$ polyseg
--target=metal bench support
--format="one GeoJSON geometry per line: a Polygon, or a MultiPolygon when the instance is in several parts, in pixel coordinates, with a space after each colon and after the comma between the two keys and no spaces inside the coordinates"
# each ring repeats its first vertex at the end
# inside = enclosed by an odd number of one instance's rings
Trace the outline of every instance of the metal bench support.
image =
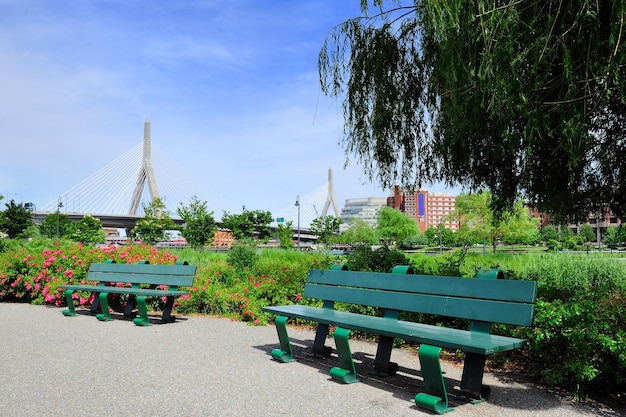
{"type": "Polygon", "coordinates": [[[136,298],[137,308],[139,313],[139,317],[135,318],[133,321],[135,325],[142,326],[150,326],[147,310],[146,301],[146,296],[137,296],[136,298]]]}
{"type": "Polygon", "coordinates": [[[339,359],[339,366],[331,368],[330,375],[334,378],[348,384],[359,382],[357,378],[356,371],[349,343],[349,338],[350,330],[337,327],[334,332],[334,338],[339,359]]]}
{"type": "Polygon", "coordinates": [[[460,389],[470,397],[478,400],[474,402],[480,402],[488,400],[491,393],[490,387],[482,384],[485,364],[486,360],[486,356],[477,354],[476,353],[466,352],[460,389]]]}
{"type": "Polygon", "coordinates": [[[111,320],[110,309],[108,302],[108,293],[104,292],[100,292],[98,295],[99,302],[101,309],[101,313],[97,314],[96,318],[101,321],[109,321],[111,320]]]}
{"type": "Polygon", "coordinates": [[[65,316],[72,316],[70,317],[76,316],[76,313],[74,303],[72,296],[74,292],[73,290],[67,290],[65,294],[67,306],[69,308],[66,310],[62,310],[62,314],[65,316]]]}
{"type": "Polygon", "coordinates": [[[292,350],[286,326],[286,323],[289,317],[281,316],[276,316],[275,323],[280,343],[280,349],[276,349],[272,350],[271,354],[273,358],[280,362],[286,363],[295,361],[292,350]]]}
{"type": "Polygon", "coordinates": [[[448,399],[440,364],[439,354],[442,348],[423,344],[419,348],[418,354],[421,366],[422,375],[424,379],[425,393],[418,393],[415,397],[415,401],[416,405],[429,409],[438,414],[443,414],[454,409],[448,407],[448,399]]]}
{"type": "Polygon", "coordinates": [[[396,375],[398,368],[398,364],[390,361],[391,353],[393,348],[394,338],[386,336],[380,336],[377,348],[377,351],[375,359],[375,374],[383,376],[387,376],[396,375]]]}

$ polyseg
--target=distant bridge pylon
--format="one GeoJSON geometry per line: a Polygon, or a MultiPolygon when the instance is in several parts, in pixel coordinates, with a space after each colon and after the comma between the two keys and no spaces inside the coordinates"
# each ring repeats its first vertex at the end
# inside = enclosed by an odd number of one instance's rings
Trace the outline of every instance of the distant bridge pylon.
{"type": "MultiPolygon", "coordinates": [[[[322,185],[313,191],[304,196],[299,198],[300,218],[300,228],[309,229],[311,223],[317,218],[324,217],[328,215],[329,208],[332,207],[335,217],[339,217],[339,212],[338,207],[335,201],[333,184],[332,169],[328,169],[328,182],[322,185]],[[322,212],[318,212],[317,207],[323,206],[322,212]]],[[[293,229],[297,227],[298,210],[298,206],[293,205],[283,208],[274,215],[274,220],[279,218],[284,219],[285,223],[291,221],[293,229]]],[[[277,225],[276,220],[272,225],[277,225]]]]}
{"type": "Polygon", "coordinates": [[[197,191],[189,180],[180,174],[180,169],[172,164],[164,154],[152,147],[150,122],[147,120],[144,125],[144,140],[64,193],[59,194],[59,198],[47,203],[38,210],[45,212],[56,212],[59,208],[59,204],[62,203],[62,212],[120,215],[143,215],[142,204],[147,204],[157,197],[161,198],[170,212],[174,213],[180,203],[187,205],[194,195],[200,197],[197,191]]]}
{"type": "Polygon", "coordinates": [[[133,192],[131,204],[128,214],[131,215],[136,215],[140,204],[142,195],[144,191],[147,182],[150,195],[152,202],[156,198],[160,198],[160,197],[151,159],[151,140],[150,123],[147,119],[144,125],[143,156],[136,185],[133,192]]]}

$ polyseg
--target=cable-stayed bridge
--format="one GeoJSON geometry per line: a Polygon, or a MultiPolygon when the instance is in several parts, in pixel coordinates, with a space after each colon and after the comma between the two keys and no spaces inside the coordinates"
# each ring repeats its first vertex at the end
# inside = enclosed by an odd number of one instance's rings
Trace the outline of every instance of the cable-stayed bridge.
{"type": "MultiPolygon", "coordinates": [[[[215,212],[218,222],[223,206],[218,196],[202,196],[180,169],[151,143],[150,121],[144,123],[144,139],[128,151],[63,193],[58,198],[38,208],[37,212],[41,215],[58,211],[77,217],[88,214],[99,217],[105,227],[124,227],[143,215],[143,205],[147,204],[157,197],[165,203],[167,211],[174,214],[179,205],[188,205],[194,195],[202,201],[207,201],[208,210],[215,212]]],[[[328,214],[331,207],[337,217],[339,212],[333,196],[332,172],[329,168],[328,182],[298,199],[299,205],[288,206],[272,214],[274,218],[281,218],[286,222],[291,221],[293,227],[307,228],[315,218],[328,214]]]]}

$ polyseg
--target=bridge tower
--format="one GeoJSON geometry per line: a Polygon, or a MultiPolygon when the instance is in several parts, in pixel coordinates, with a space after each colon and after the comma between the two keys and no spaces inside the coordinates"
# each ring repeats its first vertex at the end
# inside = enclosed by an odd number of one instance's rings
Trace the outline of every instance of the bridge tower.
{"type": "Polygon", "coordinates": [[[332,172],[332,168],[329,168],[328,173],[328,191],[325,203],[320,217],[324,217],[327,216],[329,208],[330,208],[331,204],[336,218],[340,217],[339,216],[339,210],[334,198],[333,179],[332,172]]]}
{"type": "Polygon", "coordinates": [[[151,157],[151,140],[150,121],[147,119],[144,125],[143,156],[138,174],[137,181],[134,190],[128,215],[137,215],[137,213],[143,192],[147,181],[149,193],[152,201],[153,200],[160,197],[152,164],[151,157]]]}

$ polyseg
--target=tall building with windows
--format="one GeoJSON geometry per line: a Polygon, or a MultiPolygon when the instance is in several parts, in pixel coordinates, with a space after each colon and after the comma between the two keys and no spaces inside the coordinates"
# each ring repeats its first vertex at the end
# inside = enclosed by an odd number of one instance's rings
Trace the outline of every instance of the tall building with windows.
{"type": "Polygon", "coordinates": [[[345,204],[340,213],[339,218],[343,223],[344,228],[346,229],[351,219],[359,219],[374,227],[377,225],[377,219],[378,211],[387,204],[387,197],[368,197],[366,198],[345,199],[345,204]]]}
{"type": "Polygon", "coordinates": [[[399,186],[395,186],[392,191],[391,196],[387,198],[387,206],[398,209],[417,221],[420,232],[423,232],[430,227],[436,227],[443,221],[444,226],[454,231],[458,231],[458,223],[448,220],[443,220],[445,216],[453,212],[455,208],[456,197],[445,193],[429,193],[427,189],[422,189],[411,192],[403,189],[399,186]]]}

